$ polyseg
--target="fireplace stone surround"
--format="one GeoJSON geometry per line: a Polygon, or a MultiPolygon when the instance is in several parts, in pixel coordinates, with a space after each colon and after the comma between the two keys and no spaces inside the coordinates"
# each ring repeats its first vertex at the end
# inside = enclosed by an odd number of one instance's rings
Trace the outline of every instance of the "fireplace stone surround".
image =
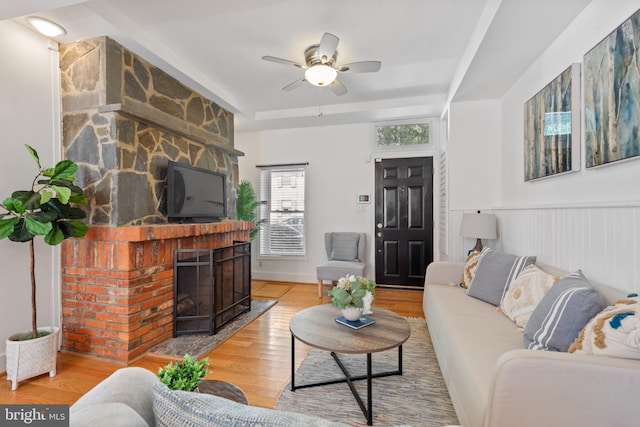
{"type": "Polygon", "coordinates": [[[85,237],[63,241],[62,249],[62,348],[128,364],[153,346],[172,336],[173,297],[173,260],[176,249],[216,248],[249,239],[250,222],[234,221],[239,157],[244,154],[233,147],[233,114],[184,85],[168,74],[106,36],[60,45],[60,67],[62,90],[62,125],[63,157],[75,161],[79,166],[76,182],[91,199],[86,213],[89,231],[85,237]],[[195,224],[170,223],[166,215],[166,167],[169,160],[227,174],[227,210],[230,220],[217,223],[195,224]]]}

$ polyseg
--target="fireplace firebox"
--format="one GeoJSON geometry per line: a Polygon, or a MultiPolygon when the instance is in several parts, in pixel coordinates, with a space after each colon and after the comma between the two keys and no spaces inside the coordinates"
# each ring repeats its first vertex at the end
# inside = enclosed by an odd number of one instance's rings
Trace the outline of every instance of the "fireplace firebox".
{"type": "Polygon", "coordinates": [[[251,259],[250,242],[234,242],[234,245],[213,249],[179,249],[175,251],[174,264],[174,322],[173,333],[174,337],[182,334],[207,332],[211,335],[215,334],[226,324],[251,309],[251,276],[250,265],[251,259]]]}

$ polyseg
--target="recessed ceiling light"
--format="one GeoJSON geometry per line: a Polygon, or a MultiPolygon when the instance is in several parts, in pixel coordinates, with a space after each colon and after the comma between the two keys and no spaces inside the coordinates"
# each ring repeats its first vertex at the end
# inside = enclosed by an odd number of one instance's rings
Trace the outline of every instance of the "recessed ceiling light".
{"type": "Polygon", "coordinates": [[[66,30],[59,25],[51,21],[44,18],[33,16],[29,16],[27,20],[31,26],[37,30],[38,32],[47,37],[55,37],[60,36],[66,34],[66,30]]]}

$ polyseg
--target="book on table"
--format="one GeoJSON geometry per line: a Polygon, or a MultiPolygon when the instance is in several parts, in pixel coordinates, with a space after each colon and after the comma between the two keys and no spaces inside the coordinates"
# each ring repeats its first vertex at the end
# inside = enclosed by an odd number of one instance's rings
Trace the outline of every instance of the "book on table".
{"type": "Polygon", "coordinates": [[[347,326],[354,329],[358,329],[375,323],[374,319],[366,317],[362,317],[355,321],[351,321],[344,318],[344,316],[341,316],[334,319],[339,323],[347,326]]]}

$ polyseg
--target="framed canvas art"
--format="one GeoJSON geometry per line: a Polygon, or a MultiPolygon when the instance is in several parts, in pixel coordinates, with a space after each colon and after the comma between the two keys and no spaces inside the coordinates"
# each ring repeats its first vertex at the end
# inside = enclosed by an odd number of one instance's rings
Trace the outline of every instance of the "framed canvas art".
{"type": "Polygon", "coordinates": [[[580,169],[580,64],[573,64],[525,103],[524,114],[524,169],[525,181],[535,180],[573,171],[580,169]]]}
{"type": "Polygon", "coordinates": [[[599,166],[640,156],[640,82],[638,58],[640,47],[638,43],[640,39],[640,10],[623,23],[592,49],[584,55],[584,100],[585,122],[585,155],[587,168],[599,166]]]}

